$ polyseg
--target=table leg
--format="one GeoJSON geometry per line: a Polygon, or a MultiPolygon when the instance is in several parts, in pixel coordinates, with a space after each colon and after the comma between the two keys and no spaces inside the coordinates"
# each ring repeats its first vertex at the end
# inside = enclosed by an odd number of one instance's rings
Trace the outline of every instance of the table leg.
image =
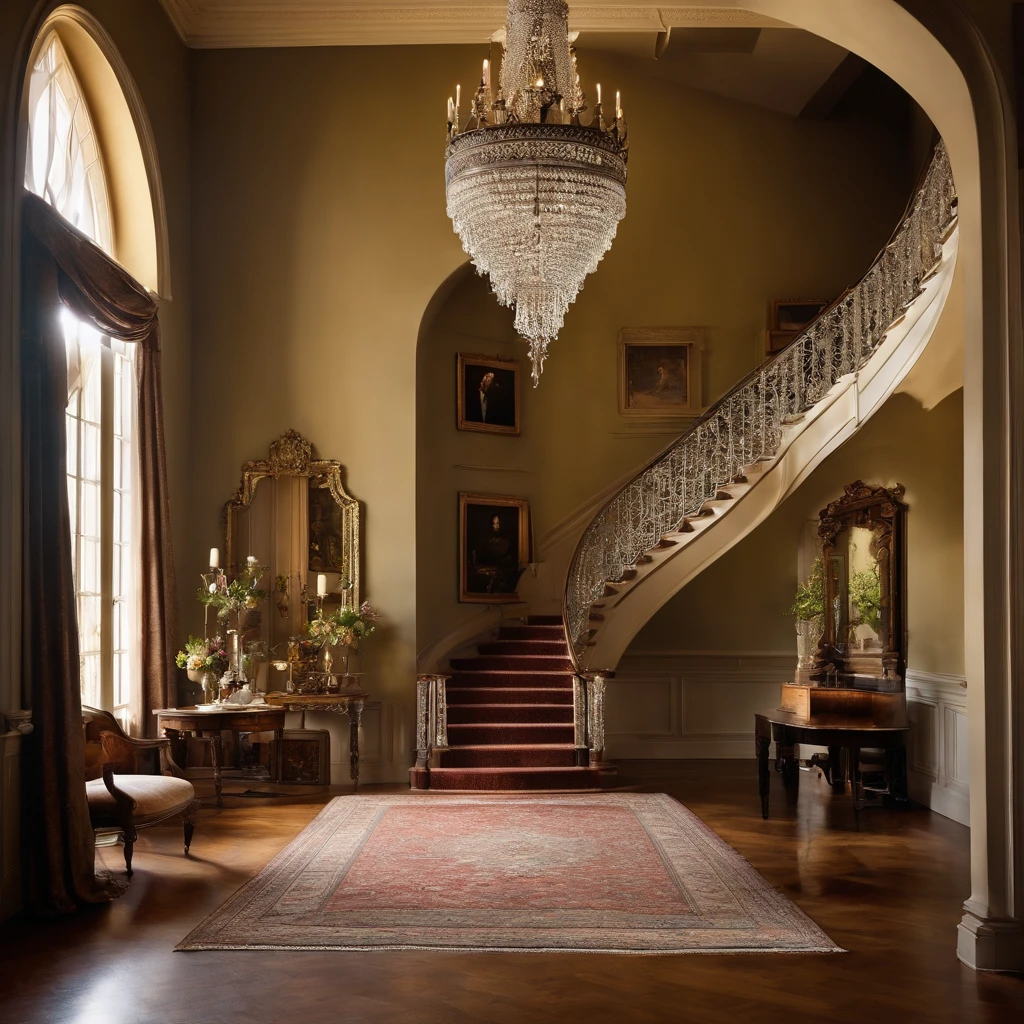
{"type": "Polygon", "coordinates": [[[353,781],[354,791],[358,791],[359,777],[359,731],[364,702],[360,701],[352,704],[348,711],[350,722],[350,776],[353,781]]]}
{"type": "Polygon", "coordinates": [[[213,765],[213,775],[216,803],[217,807],[222,805],[222,776],[221,772],[222,750],[222,738],[220,730],[216,730],[211,737],[211,754],[213,765]]]}
{"type": "Polygon", "coordinates": [[[796,754],[796,745],[787,741],[776,743],[777,753],[777,760],[779,764],[783,780],[784,788],[791,803],[798,799],[799,783],[799,766],[796,754]]]}
{"type": "Polygon", "coordinates": [[[846,775],[843,764],[843,748],[838,746],[828,746],[829,771],[828,782],[834,791],[842,793],[845,789],[846,775]]]}
{"type": "Polygon", "coordinates": [[[902,745],[887,748],[885,753],[886,769],[886,779],[890,795],[899,801],[906,801],[908,797],[907,790],[906,765],[906,748],[902,745]]]}
{"type": "Polygon", "coordinates": [[[280,729],[274,730],[275,740],[275,759],[274,757],[276,777],[275,781],[280,784],[283,779],[283,736],[284,730],[283,725],[280,729]]]}
{"type": "Polygon", "coordinates": [[[767,819],[769,814],[770,775],[769,762],[769,752],[770,738],[759,735],[756,737],[757,751],[757,763],[759,791],[763,819],[767,819]]]}
{"type": "Polygon", "coordinates": [[[855,817],[859,818],[860,803],[859,799],[860,777],[859,765],[860,759],[860,747],[849,746],[848,751],[848,772],[849,778],[855,817]]]}

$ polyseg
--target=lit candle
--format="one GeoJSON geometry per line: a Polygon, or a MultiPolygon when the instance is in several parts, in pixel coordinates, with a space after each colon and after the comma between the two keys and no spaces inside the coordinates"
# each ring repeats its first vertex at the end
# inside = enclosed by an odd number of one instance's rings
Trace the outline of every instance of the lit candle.
{"type": "Polygon", "coordinates": [[[325,574],[321,573],[317,575],[317,597],[325,597],[327,594],[327,578],[325,574]]]}
{"type": "Polygon", "coordinates": [[[461,100],[461,85],[458,83],[456,93],[455,104],[456,112],[459,109],[461,100]]]}
{"type": "Polygon", "coordinates": [[[622,114],[620,93],[618,90],[616,93],[616,117],[621,120],[622,114]]]}
{"type": "Polygon", "coordinates": [[[220,553],[218,548],[215,547],[210,549],[209,564],[210,568],[220,568],[220,553]]]}
{"type": "Polygon", "coordinates": [[[489,60],[484,58],[483,63],[483,83],[485,91],[490,89],[490,79],[489,60]]]}
{"type": "Polygon", "coordinates": [[[601,86],[598,82],[596,86],[597,96],[597,102],[599,106],[601,103],[601,86]]]}
{"type": "Polygon", "coordinates": [[[453,97],[449,97],[447,103],[447,119],[449,123],[454,123],[454,102],[452,98],[453,97]]]}

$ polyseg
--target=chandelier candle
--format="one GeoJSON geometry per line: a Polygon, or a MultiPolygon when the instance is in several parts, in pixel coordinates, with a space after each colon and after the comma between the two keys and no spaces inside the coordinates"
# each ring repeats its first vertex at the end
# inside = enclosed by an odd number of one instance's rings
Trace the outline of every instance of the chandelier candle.
{"type": "Polygon", "coordinates": [[[492,99],[490,61],[484,61],[482,77],[466,124],[460,122],[458,87],[453,111],[450,99],[445,173],[448,214],[478,272],[488,275],[499,302],[515,310],[515,329],[530,345],[533,383],[537,385],[549,347],[563,325],[565,312],[611,245],[624,212],[628,132],[617,92],[614,121],[608,126],[601,113],[599,84],[597,109],[584,121],[587,108],[568,34],[568,7],[564,0],[509,0],[505,43],[497,97],[492,99]]]}

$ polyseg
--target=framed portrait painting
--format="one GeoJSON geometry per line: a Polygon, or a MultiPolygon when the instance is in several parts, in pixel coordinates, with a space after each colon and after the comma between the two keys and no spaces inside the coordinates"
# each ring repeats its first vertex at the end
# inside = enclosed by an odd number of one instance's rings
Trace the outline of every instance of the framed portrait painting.
{"type": "Polygon", "coordinates": [[[518,600],[517,584],[530,559],[529,505],[526,499],[509,496],[459,492],[460,601],[474,603],[510,603],[518,600]]]}
{"type": "Polygon", "coordinates": [[[518,360],[459,353],[457,367],[457,429],[462,430],[511,435],[520,435],[520,365],[518,360]]]}
{"type": "Polygon", "coordinates": [[[705,331],[701,328],[624,328],[619,335],[619,411],[622,416],[634,418],[661,418],[677,416],[697,416],[702,410],[702,377],[701,360],[705,331]]]}

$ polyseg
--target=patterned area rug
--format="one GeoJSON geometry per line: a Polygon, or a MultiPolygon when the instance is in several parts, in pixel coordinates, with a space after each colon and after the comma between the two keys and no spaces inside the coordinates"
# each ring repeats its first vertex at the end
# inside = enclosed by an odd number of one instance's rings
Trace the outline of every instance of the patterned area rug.
{"type": "Polygon", "coordinates": [[[333,799],[310,825],[259,874],[202,923],[177,948],[181,950],[242,949],[439,949],[520,951],[679,952],[842,952],[816,925],[685,807],[664,794],[606,794],[522,797],[343,796],[333,799]]]}

